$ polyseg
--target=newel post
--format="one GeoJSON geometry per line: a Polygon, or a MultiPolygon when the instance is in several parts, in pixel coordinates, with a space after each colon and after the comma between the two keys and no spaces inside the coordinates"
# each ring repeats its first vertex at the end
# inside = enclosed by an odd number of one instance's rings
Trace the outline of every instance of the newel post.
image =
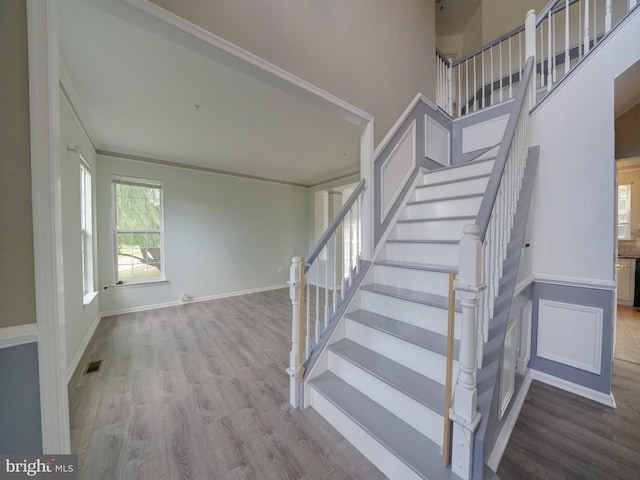
{"type": "Polygon", "coordinates": [[[293,257],[290,269],[290,280],[287,282],[290,287],[290,296],[292,304],[292,347],[290,353],[290,365],[287,371],[290,377],[290,404],[294,407],[301,407],[301,394],[300,387],[303,376],[302,355],[303,342],[302,340],[303,334],[302,315],[304,280],[304,257],[293,257]]]}
{"type": "Polygon", "coordinates": [[[534,10],[529,10],[526,16],[525,23],[525,61],[530,57],[533,57],[533,67],[534,69],[531,75],[529,88],[530,100],[530,109],[534,107],[537,103],[536,94],[536,71],[537,67],[536,60],[536,16],[534,10]]]}
{"type": "Polygon", "coordinates": [[[460,371],[454,393],[454,399],[450,414],[453,423],[452,462],[452,471],[465,480],[472,478],[473,468],[474,433],[480,421],[480,415],[477,410],[476,366],[477,362],[476,354],[477,338],[477,310],[480,291],[485,287],[482,283],[482,245],[480,238],[478,226],[473,223],[464,227],[462,239],[459,244],[459,271],[457,281],[453,284],[462,307],[461,334],[459,353],[459,367],[460,371]]]}

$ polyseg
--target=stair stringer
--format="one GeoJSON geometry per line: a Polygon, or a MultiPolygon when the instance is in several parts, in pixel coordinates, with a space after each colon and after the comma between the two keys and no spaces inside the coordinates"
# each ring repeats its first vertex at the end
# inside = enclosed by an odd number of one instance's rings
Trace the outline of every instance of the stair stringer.
{"type": "Polygon", "coordinates": [[[498,427],[497,413],[499,400],[497,394],[500,368],[507,326],[518,272],[520,252],[523,245],[537,167],[539,162],[539,146],[529,148],[527,161],[513,228],[511,239],[507,248],[507,257],[504,263],[504,271],[495,305],[494,317],[490,320],[489,337],[484,346],[483,357],[483,368],[477,372],[477,401],[478,411],[482,415],[480,424],[475,433],[474,449],[473,478],[481,479],[486,473],[486,464],[494,446],[484,444],[489,432],[498,427]]]}

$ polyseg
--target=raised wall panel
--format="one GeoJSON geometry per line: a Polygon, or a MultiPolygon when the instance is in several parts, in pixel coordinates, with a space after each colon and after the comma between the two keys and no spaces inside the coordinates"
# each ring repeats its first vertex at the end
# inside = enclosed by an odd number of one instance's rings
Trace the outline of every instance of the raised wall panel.
{"type": "Polygon", "coordinates": [[[485,148],[494,146],[501,142],[509,117],[507,114],[499,117],[464,128],[462,132],[462,153],[473,152],[485,148]]]}
{"type": "Polygon", "coordinates": [[[448,129],[444,127],[427,115],[425,115],[425,156],[430,159],[435,161],[443,165],[450,165],[450,133],[448,129]]]}
{"type": "Polygon", "coordinates": [[[601,368],[603,309],[546,300],[539,300],[537,356],[599,375],[601,368]]]}
{"type": "Polygon", "coordinates": [[[414,120],[382,166],[381,169],[381,187],[382,197],[381,199],[382,215],[383,220],[387,215],[391,207],[400,193],[404,184],[407,182],[416,164],[416,121],[414,120]]]}

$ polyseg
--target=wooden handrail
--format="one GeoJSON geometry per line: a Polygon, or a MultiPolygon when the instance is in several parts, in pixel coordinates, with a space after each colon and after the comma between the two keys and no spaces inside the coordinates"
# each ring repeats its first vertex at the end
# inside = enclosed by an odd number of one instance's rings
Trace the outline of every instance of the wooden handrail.
{"type": "Polygon", "coordinates": [[[455,273],[450,271],[449,276],[448,312],[447,345],[446,372],[445,384],[444,419],[443,446],[442,462],[444,467],[449,466],[451,445],[450,432],[451,434],[449,411],[451,406],[452,384],[453,359],[455,308],[455,296],[454,287],[455,273]]]}

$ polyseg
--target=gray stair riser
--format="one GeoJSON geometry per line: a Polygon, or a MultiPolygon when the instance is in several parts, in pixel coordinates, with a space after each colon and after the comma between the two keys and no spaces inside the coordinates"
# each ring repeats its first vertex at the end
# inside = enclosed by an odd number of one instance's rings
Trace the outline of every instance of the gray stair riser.
{"type": "Polygon", "coordinates": [[[463,228],[468,224],[475,223],[475,219],[452,220],[430,221],[421,221],[402,223],[398,223],[394,226],[390,236],[392,239],[415,240],[460,240],[463,235],[463,228]]]}
{"type": "Polygon", "coordinates": [[[329,352],[329,370],[336,375],[396,416],[410,425],[438,445],[442,446],[442,435],[443,417],[422,404],[402,393],[387,383],[370,374],[348,360],[333,352],[329,352]]]}
{"type": "MultiPolygon", "coordinates": [[[[383,295],[372,292],[362,291],[361,301],[362,309],[404,322],[443,335],[447,335],[448,318],[448,314],[447,310],[406,300],[383,295]]],[[[454,338],[460,339],[460,332],[461,318],[460,313],[456,313],[454,323],[454,338]]]]}
{"type": "Polygon", "coordinates": [[[472,197],[447,199],[423,203],[407,204],[402,214],[402,219],[410,220],[427,218],[477,215],[482,199],[481,195],[472,197]]]}
{"type": "Polygon", "coordinates": [[[489,177],[469,179],[461,179],[457,182],[431,186],[422,188],[417,188],[413,196],[413,200],[429,200],[449,197],[452,196],[469,194],[474,193],[483,193],[486,189],[489,177]]]}
{"type": "Polygon", "coordinates": [[[333,426],[353,445],[379,469],[389,478],[412,480],[420,480],[424,478],[418,475],[385,447],[376,440],[365,430],[323,395],[312,385],[310,389],[311,398],[310,402],[314,409],[333,426]]]}
{"type": "Polygon", "coordinates": [[[458,244],[452,244],[414,243],[403,243],[387,242],[383,248],[382,256],[385,260],[404,262],[411,262],[433,264],[456,265],[458,262],[458,244]]]}
{"type": "MultiPolygon", "coordinates": [[[[446,362],[446,357],[413,344],[407,341],[347,318],[346,323],[346,338],[351,340],[392,360],[406,367],[443,385],[445,384],[446,362]]],[[[454,380],[457,376],[458,363],[454,360],[454,380]]]]}
{"type": "Polygon", "coordinates": [[[430,293],[438,295],[448,296],[448,292],[449,274],[444,272],[436,272],[432,271],[415,269],[394,267],[382,265],[374,265],[374,273],[375,283],[422,292],[430,293]]]}
{"type": "Polygon", "coordinates": [[[425,185],[463,178],[483,174],[490,173],[493,166],[494,161],[484,161],[482,162],[472,162],[465,165],[450,169],[443,169],[425,173],[423,183],[425,185]]]}

